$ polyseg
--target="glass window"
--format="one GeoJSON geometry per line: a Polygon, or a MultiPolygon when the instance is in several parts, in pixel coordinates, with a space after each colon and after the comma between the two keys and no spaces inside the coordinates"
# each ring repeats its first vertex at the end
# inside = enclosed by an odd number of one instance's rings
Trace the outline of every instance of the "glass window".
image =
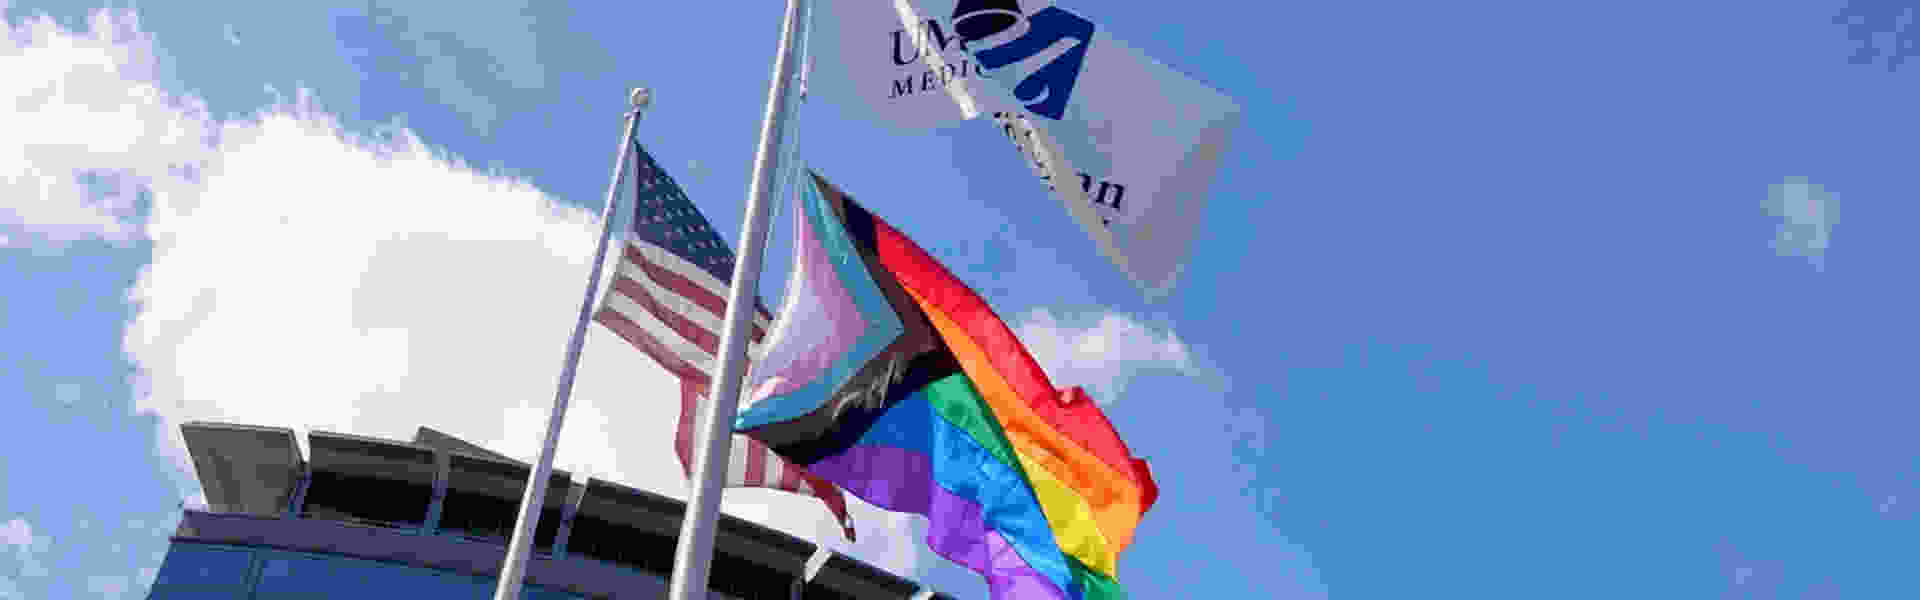
{"type": "Polygon", "coordinates": [[[425,597],[462,598],[485,598],[485,588],[472,578],[423,568],[342,557],[328,557],[292,554],[277,554],[266,558],[255,597],[265,599],[425,597]]]}
{"type": "Polygon", "coordinates": [[[670,574],[676,538],[578,513],[570,531],[567,550],[569,555],[579,555],[659,575],[670,574]]]}
{"type": "Polygon", "coordinates": [[[213,547],[183,543],[176,543],[170,547],[153,585],[218,586],[244,586],[253,555],[251,550],[213,547]]]}
{"type": "Polygon", "coordinates": [[[312,432],[308,434],[312,477],[306,494],[303,514],[312,518],[328,519],[399,528],[417,528],[423,523],[429,511],[437,471],[434,451],[425,447],[323,432],[312,432]]]}
{"type": "Polygon", "coordinates": [[[432,496],[432,487],[426,484],[376,477],[352,475],[316,469],[307,493],[303,515],[309,518],[336,520],[395,527],[410,528],[421,526],[428,512],[432,496]]]}
{"type": "Polygon", "coordinates": [[[853,596],[828,587],[816,580],[805,585],[801,596],[802,600],[856,600],[853,596]]]}
{"type": "Polygon", "coordinates": [[[219,587],[172,586],[155,585],[147,596],[147,600],[245,600],[247,595],[244,588],[240,587],[225,588],[219,587]]]}
{"type": "MultiPolygon", "coordinates": [[[[447,495],[443,505],[439,527],[445,533],[465,536],[503,545],[507,544],[517,517],[518,508],[530,471],[524,466],[497,460],[455,454],[451,457],[447,495]]],[[[535,530],[535,548],[543,550],[550,549],[556,537],[570,482],[568,478],[555,474],[548,484],[547,498],[535,530]]]]}
{"type": "Polygon", "coordinates": [[[793,576],[772,568],[722,550],[716,550],[709,568],[709,583],[712,590],[745,600],[782,599],[790,598],[793,576]]]}
{"type": "MultiPolygon", "coordinates": [[[[284,552],[274,552],[266,557],[254,598],[258,600],[295,600],[397,598],[427,598],[457,600],[490,600],[496,585],[492,577],[478,577],[427,568],[359,559],[284,552]]],[[[524,586],[521,596],[523,600],[580,600],[580,596],[540,586],[524,586]]]]}

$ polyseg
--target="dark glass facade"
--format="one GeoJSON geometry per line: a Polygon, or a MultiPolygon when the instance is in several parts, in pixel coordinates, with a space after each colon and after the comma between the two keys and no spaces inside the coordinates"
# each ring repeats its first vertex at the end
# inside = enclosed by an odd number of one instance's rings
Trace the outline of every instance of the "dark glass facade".
{"type": "MultiPolygon", "coordinates": [[[[176,542],[170,549],[151,589],[150,600],[312,600],[406,598],[427,598],[457,600],[490,600],[496,579],[459,574],[440,570],[343,556],[252,547],[176,542]]],[[[523,600],[584,600],[583,596],[531,584],[522,589],[523,600]]]]}
{"type": "MultiPolygon", "coordinates": [[[[529,471],[528,466],[437,432],[422,431],[412,443],[325,432],[309,433],[311,454],[303,459],[293,448],[291,430],[196,422],[183,425],[183,433],[208,494],[209,510],[187,510],[150,593],[150,599],[296,600],[415,598],[490,600],[529,471]]],[[[529,600],[658,599],[666,595],[684,504],[665,496],[597,479],[579,480],[555,471],[537,525],[522,598],[529,600]]],[[[807,583],[800,581],[815,544],[729,516],[722,516],[709,572],[710,596],[716,600],[905,600],[918,592],[918,585],[837,555],[807,583]]]]}

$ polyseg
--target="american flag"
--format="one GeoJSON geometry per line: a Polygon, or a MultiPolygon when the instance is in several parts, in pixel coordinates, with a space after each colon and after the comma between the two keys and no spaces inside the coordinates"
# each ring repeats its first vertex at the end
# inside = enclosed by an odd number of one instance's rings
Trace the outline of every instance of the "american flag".
{"type": "MultiPolygon", "coordinates": [[[[695,414],[708,397],[708,387],[718,368],[718,354],[734,257],[730,248],[660,165],[637,142],[635,146],[637,199],[631,234],[622,246],[610,289],[595,316],[595,320],[644,352],[681,379],[680,414],[674,447],[686,473],[691,477],[692,447],[695,414]]],[[[820,498],[837,517],[850,540],[854,533],[841,489],[803,469],[784,460],[764,444],[743,435],[733,435],[724,486],[777,489],[820,498]]],[[[748,354],[756,357],[772,318],[763,303],[757,301],[748,354]]]]}

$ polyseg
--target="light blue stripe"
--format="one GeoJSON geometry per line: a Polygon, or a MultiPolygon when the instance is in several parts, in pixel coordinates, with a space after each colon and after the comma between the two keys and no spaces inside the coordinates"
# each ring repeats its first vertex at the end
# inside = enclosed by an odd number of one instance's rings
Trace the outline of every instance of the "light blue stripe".
{"type": "Polygon", "coordinates": [[[819,409],[830,400],[830,395],[895,339],[905,331],[903,324],[869,272],[856,247],[839,220],[830,215],[831,208],[815,183],[809,179],[803,187],[804,213],[834,272],[837,281],[848,293],[861,315],[870,324],[847,352],[836,358],[820,376],[790,393],[765,399],[744,410],[735,418],[734,429],[741,430],[796,419],[819,409]]]}

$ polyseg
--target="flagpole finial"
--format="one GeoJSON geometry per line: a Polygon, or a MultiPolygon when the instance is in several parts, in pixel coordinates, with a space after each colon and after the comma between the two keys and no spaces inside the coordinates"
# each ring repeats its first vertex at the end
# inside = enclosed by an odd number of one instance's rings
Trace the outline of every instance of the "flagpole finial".
{"type": "Polygon", "coordinates": [[[650,88],[644,87],[637,87],[632,89],[630,96],[630,101],[633,107],[637,110],[644,110],[649,106],[652,98],[652,93],[650,88]]]}

